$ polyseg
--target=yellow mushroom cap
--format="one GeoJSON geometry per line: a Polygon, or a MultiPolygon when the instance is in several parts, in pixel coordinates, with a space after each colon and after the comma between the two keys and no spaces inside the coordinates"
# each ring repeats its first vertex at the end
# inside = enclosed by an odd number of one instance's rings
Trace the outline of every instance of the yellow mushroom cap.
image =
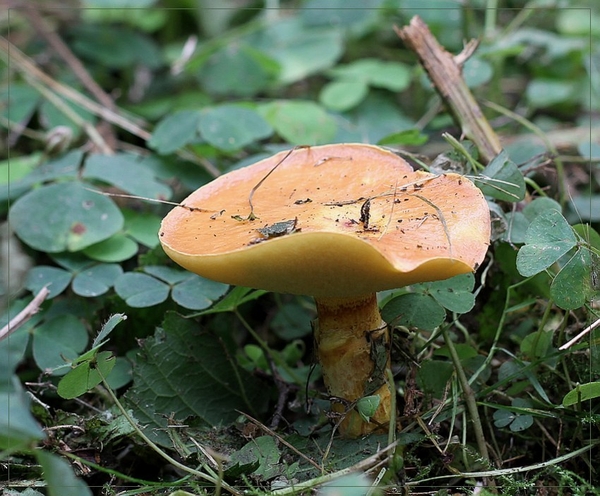
{"type": "Polygon", "coordinates": [[[455,174],[437,175],[413,170],[407,162],[393,153],[374,146],[359,144],[336,144],[293,149],[221,176],[193,193],[163,219],[159,235],[164,251],[179,265],[201,276],[225,283],[285,293],[302,294],[320,297],[352,297],[426,281],[440,280],[475,270],[485,257],[490,237],[490,219],[488,206],[480,190],[465,177],[455,174]]]}

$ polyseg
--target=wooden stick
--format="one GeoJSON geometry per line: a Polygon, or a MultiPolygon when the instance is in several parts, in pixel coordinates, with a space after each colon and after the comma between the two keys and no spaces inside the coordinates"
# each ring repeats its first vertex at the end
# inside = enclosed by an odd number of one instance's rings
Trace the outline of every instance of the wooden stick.
{"type": "Polygon", "coordinates": [[[409,48],[415,52],[437,91],[450,108],[464,135],[474,142],[484,160],[488,162],[501,152],[502,148],[499,138],[486,119],[464,80],[462,76],[461,67],[477,47],[477,43],[474,39],[468,43],[460,54],[455,57],[444,49],[437,41],[427,26],[419,17],[415,16],[411,20],[409,25],[402,28],[393,27],[397,34],[409,48]]]}
{"type": "Polygon", "coordinates": [[[41,305],[50,292],[45,285],[26,307],[7,323],[0,331],[0,341],[6,338],[20,327],[39,311],[41,305]]]}

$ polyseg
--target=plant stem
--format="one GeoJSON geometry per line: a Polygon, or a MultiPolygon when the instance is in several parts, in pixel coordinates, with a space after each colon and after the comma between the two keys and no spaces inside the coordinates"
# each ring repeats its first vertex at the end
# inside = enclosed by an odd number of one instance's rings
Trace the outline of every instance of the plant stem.
{"type": "Polygon", "coordinates": [[[304,491],[329,482],[346,475],[360,471],[364,471],[370,469],[383,465],[387,460],[381,458],[382,453],[389,452],[397,446],[397,441],[392,444],[350,467],[345,468],[329,474],[311,479],[285,488],[275,490],[269,493],[272,496],[283,496],[299,494],[304,491]]]}
{"type": "Polygon", "coordinates": [[[102,375],[101,371],[97,369],[101,377],[102,382],[112,400],[125,418],[140,438],[154,451],[171,464],[187,473],[191,474],[199,478],[209,482],[216,486],[219,485],[230,493],[236,496],[241,496],[241,493],[223,481],[203,472],[188,467],[171,457],[154,443],[140,428],[134,420],[130,416],[118,399],[102,375]]]}
{"type": "Polygon", "coordinates": [[[460,384],[463,392],[466,405],[473,424],[474,432],[478,448],[481,456],[484,460],[489,461],[489,456],[486,442],[474,392],[470,385],[460,361],[457,351],[446,327],[442,327],[442,334],[449,351],[460,384]]]}
{"type": "Polygon", "coordinates": [[[484,38],[488,40],[493,39],[494,33],[496,29],[497,14],[497,10],[498,0],[488,0],[487,5],[485,12],[484,33],[484,38]]]}

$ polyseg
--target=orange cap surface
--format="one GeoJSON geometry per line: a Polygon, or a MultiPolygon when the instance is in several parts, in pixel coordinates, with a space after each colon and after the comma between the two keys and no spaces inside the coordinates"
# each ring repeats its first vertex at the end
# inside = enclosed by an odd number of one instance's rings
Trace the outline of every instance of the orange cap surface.
{"type": "Polygon", "coordinates": [[[395,154],[374,146],[358,144],[338,144],[294,149],[290,152],[282,152],[250,166],[225,174],[197,190],[181,203],[186,207],[175,207],[162,221],[159,237],[166,254],[183,267],[206,278],[230,284],[319,297],[352,297],[420,282],[445,279],[459,274],[473,271],[484,258],[490,239],[490,219],[488,206],[480,190],[465,177],[455,174],[436,175],[412,169],[410,165],[395,154]],[[251,211],[256,218],[249,221],[251,211]]]}

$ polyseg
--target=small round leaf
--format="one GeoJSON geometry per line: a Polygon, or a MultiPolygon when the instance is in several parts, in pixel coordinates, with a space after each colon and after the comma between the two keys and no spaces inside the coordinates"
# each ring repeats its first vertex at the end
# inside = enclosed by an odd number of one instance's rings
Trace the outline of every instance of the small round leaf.
{"type": "Polygon", "coordinates": [[[76,275],[73,281],[72,288],[75,293],[81,296],[88,297],[95,297],[103,294],[108,291],[115,281],[123,272],[121,266],[117,264],[98,264],[76,275]]]}
{"type": "Polygon", "coordinates": [[[273,128],[266,120],[253,110],[234,105],[221,105],[202,112],[198,126],[201,136],[210,144],[222,150],[229,151],[234,151],[254,142],[272,136],[273,128]]]}
{"type": "Polygon", "coordinates": [[[47,286],[50,293],[47,297],[49,299],[54,297],[63,292],[67,288],[72,277],[71,273],[60,268],[48,266],[38,266],[32,268],[28,273],[26,278],[25,287],[34,293],[38,293],[44,286],[47,286]]]}
{"type": "Polygon", "coordinates": [[[368,93],[368,86],[365,81],[357,80],[336,80],[324,86],[319,95],[319,100],[323,105],[332,110],[341,112],[346,111],[354,107],[360,103],[368,93]]]}
{"type": "Polygon", "coordinates": [[[376,411],[379,406],[381,399],[379,395],[369,395],[371,396],[366,396],[359,399],[356,404],[356,409],[365,422],[369,422],[370,418],[374,416],[376,411]]]}
{"type": "Polygon", "coordinates": [[[438,281],[428,284],[430,293],[440,305],[449,310],[461,314],[469,312],[475,306],[475,297],[472,292],[474,287],[475,280],[473,274],[469,273],[459,275],[446,280],[438,281]]]}
{"type": "Polygon", "coordinates": [[[138,253],[138,246],[135,241],[121,233],[118,233],[105,240],[90,246],[82,252],[91,259],[103,262],[121,262],[129,259],[138,253]]]}
{"type": "Polygon", "coordinates": [[[148,142],[149,146],[160,154],[169,154],[198,139],[198,135],[197,126],[200,119],[200,112],[193,110],[184,110],[170,114],[165,118],[159,122],[155,128],[151,138],[148,142]]]}
{"type": "Polygon", "coordinates": [[[595,269],[592,262],[592,253],[588,250],[580,247],[562,268],[553,281],[550,289],[550,293],[557,306],[565,310],[572,310],[582,307],[596,295],[599,289],[594,281],[597,276],[594,272],[595,269]]]}
{"type": "Polygon", "coordinates": [[[87,345],[88,339],[88,333],[83,323],[75,315],[63,314],[49,320],[35,329],[33,344],[33,355],[37,365],[42,371],[57,375],[62,375],[68,372],[70,361],[75,360],[87,345]]]}
{"type": "Polygon", "coordinates": [[[128,272],[120,276],[115,283],[115,290],[120,297],[124,299],[129,306],[137,308],[152,306],[164,302],[167,298],[170,290],[169,286],[155,278],[145,274],[128,272]]]}
{"type": "Polygon", "coordinates": [[[445,318],[445,310],[431,296],[417,293],[406,293],[392,299],[383,307],[381,314],[383,319],[391,325],[403,325],[411,327],[416,327],[425,330],[433,330],[441,324],[445,318]]]}
{"type": "Polygon", "coordinates": [[[16,201],[10,211],[10,220],[18,236],[28,245],[37,250],[49,253],[65,251],[78,251],[108,238],[120,230],[123,225],[123,216],[111,199],[88,190],[85,185],[79,182],[68,182],[43,186],[28,193],[16,201]]]}
{"type": "Polygon", "coordinates": [[[125,218],[124,232],[129,236],[139,243],[149,248],[155,248],[159,243],[158,233],[160,226],[161,218],[153,214],[144,212],[138,212],[123,208],[122,212],[125,218]]]}
{"type": "Polygon", "coordinates": [[[307,101],[280,101],[266,104],[261,109],[261,113],[281,137],[291,144],[300,145],[314,145],[328,143],[334,138],[337,126],[335,120],[325,112],[322,107],[313,102],[307,101]]]}
{"type": "Polygon", "coordinates": [[[208,308],[228,290],[228,285],[212,281],[193,274],[182,282],[178,284],[173,288],[172,295],[173,300],[180,305],[186,308],[194,310],[202,310],[208,308]]]}
{"type": "Polygon", "coordinates": [[[525,245],[520,248],[517,257],[517,268],[520,274],[526,277],[534,275],[544,270],[557,261],[576,245],[577,239],[571,227],[559,211],[551,209],[537,216],[531,223],[527,231],[525,239],[525,245]]]}

